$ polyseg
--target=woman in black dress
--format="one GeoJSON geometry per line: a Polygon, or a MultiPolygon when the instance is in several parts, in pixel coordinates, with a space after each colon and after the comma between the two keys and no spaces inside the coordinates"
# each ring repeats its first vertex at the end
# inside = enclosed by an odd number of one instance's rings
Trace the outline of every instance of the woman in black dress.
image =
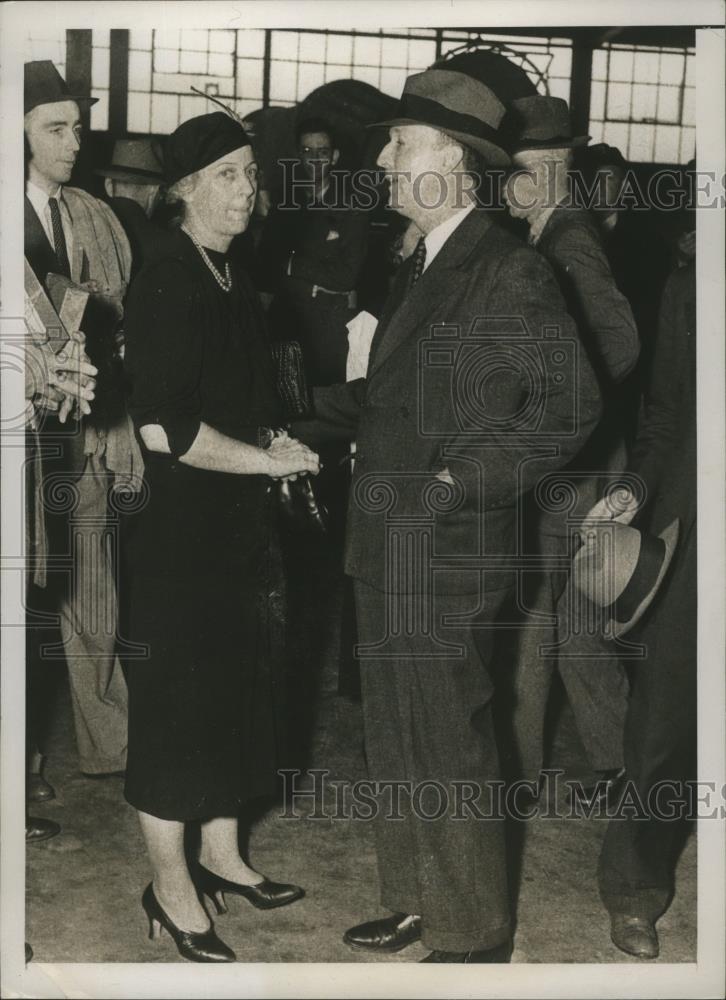
{"type": "Polygon", "coordinates": [[[181,202],[182,222],[162,256],[147,263],[134,282],[127,301],[125,362],[131,382],[130,411],[145,451],[147,492],[144,508],[130,518],[127,537],[126,638],[147,650],[144,658],[128,661],[129,735],[126,798],[138,810],[155,877],[142,897],[152,936],[167,928],[184,957],[197,961],[234,961],[234,953],[217,937],[200,899],[207,894],[223,912],[223,892],[240,894],[262,909],[300,899],[303,889],[266,880],[243,861],[238,850],[238,813],[246,799],[275,790],[275,688],[266,665],[259,611],[268,538],[272,479],[319,471],[317,456],[302,444],[283,436],[269,443],[281,419],[260,310],[248,278],[226,255],[231,239],[247,227],[256,194],[256,164],[243,126],[220,112],[186,121],[169,139],[165,167],[171,195],[181,202]],[[184,822],[201,821],[201,856],[189,871],[184,854],[184,822]]]}

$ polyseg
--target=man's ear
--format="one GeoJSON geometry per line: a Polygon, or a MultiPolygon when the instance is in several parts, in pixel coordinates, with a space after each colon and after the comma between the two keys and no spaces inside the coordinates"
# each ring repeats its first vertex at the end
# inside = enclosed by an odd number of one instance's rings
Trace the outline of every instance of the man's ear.
{"type": "Polygon", "coordinates": [[[331,160],[332,160],[332,164],[334,167],[337,163],[339,158],[340,152],[338,149],[334,149],[333,152],[331,160]]]}
{"type": "Polygon", "coordinates": [[[104,178],[104,188],[108,197],[113,199],[114,193],[113,184],[113,180],[110,178],[104,178]]]}
{"type": "Polygon", "coordinates": [[[461,146],[457,143],[447,143],[443,151],[442,164],[442,172],[446,174],[450,173],[460,168],[462,164],[464,156],[464,152],[461,146]]]}

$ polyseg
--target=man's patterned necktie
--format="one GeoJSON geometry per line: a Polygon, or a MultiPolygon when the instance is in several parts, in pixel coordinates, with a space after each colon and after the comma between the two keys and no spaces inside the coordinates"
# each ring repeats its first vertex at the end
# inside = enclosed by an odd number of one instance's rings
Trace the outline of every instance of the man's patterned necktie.
{"type": "Polygon", "coordinates": [[[409,288],[412,288],[418,280],[423,272],[426,259],[426,252],[425,237],[421,236],[419,239],[412,255],[412,266],[410,274],[409,288]]]}
{"type": "Polygon", "coordinates": [[[55,253],[57,260],[59,273],[64,275],[70,278],[71,274],[66,242],[63,228],[58,200],[52,196],[48,201],[50,211],[54,245],[55,253]]]}

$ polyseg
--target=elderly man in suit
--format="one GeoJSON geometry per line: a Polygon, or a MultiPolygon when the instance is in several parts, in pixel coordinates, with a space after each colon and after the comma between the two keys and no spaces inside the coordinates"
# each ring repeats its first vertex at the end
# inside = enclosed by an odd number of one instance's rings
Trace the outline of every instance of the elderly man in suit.
{"type": "Polygon", "coordinates": [[[499,768],[491,716],[491,627],[514,582],[518,500],[547,468],[564,465],[582,445],[600,414],[599,389],[549,267],[541,256],[492,223],[470,194],[479,167],[507,165],[499,129],[505,108],[490,87],[464,74],[435,68],[408,78],[397,117],[385,123],[390,137],[378,160],[390,183],[390,206],[415,222],[423,235],[397,275],[373,339],[366,378],[314,391],[315,420],[294,432],[315,441],[329,434],[355,439],[357,447],[347,526],[346,570],[355,580],[367,765],[378,795],[375,826],[382,904],[393,914],[352,928],[344,935],[348,944],[384,954],[421,939],[432,950],[423,962],[508,962],[511,949],[503,816],[494,799],[499,768]],[[456,794],[465,786],[476,801],[456,814],[456,794]],[[386,789],[403,788],[393,810],[386,789]]]}
{"type": "MultiPolygon", "coordinates": [[[[573,136],[567,104],[561,99],[535,95],[513,101],[518,127],[512,169],[505,193],[511,215],[529,223],[529,241],[552,266],[583,343],[598,376],[606,408],[596,431],[560,480],[572,487],[573,504],[566,509],[531,509],[537,550],[544,556],[567,556],[577,519],[590,509],[597,496],[598,476],[624,469],[626,458],[618,386],[635,367],[639,353],[638,331],[628,302],[616,286],[597,228],[586,209],[576,206],[570,175],[574,149],[587,143],[588,136],[573,136]]],[[[544,726],[548,696],[555,668],[559,669],[596,782],[586,791],[586,798],[604,792],[623,767],[622,741],[628,691],[627,677],[616,651],[607,651],[598,633],[575,625],[570,611],[566,572],[555,569],[538,574],[525,603],[542,617],[520,630],[514,681],[513,731],[523,777],[536,781],[544,762],[544,726]],[[548,619],[557,625],[541,624],[548,619]]]]}
{"type": "Polygon", "coordinates": [[[139,489],[144,466],[124,407],[121,388],[113,379],[115,340],[130,271],[131,255],[125,232],[107,205],[83,191],[67,186],[80,148],[82,129],[80,110],[96,100],[72,94],[50,60],[26,63],[24,87],[26,156],[25,257],[45,294],[50,273],[60,275],[90,294],[83,319],[87,352],[100,372],[91,414],[80,421],[53,428],[54,439],[63,445],[61,459],[44,462],[45,487],[58,499],[58,479],[66,486],[65,494],[74,497],[73,508],[54,512],[55,540],[50,542],[52,555],[72,557],[72,572],[46,589],[55,593],[65,656],[68,666],[81,772],[92,776],[115,774],[126,768],[127,692],[116,649],[117,634],[113,533],[118,517],[110,517],[109,489],[119,483],[139,489]]]}

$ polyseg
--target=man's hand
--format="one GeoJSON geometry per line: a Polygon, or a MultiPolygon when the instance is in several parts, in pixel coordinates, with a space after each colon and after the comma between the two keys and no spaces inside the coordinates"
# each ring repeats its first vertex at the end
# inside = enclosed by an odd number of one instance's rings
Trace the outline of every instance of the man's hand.
{"type": "Polygon", "coordinates": [[[580,530],[583,534],[605,522],[612,521],[628,525],[633,520],[641,505],[631,490],[626,487],[622,487],[605,496],[593,506],[586,516],[580,530]]]}

